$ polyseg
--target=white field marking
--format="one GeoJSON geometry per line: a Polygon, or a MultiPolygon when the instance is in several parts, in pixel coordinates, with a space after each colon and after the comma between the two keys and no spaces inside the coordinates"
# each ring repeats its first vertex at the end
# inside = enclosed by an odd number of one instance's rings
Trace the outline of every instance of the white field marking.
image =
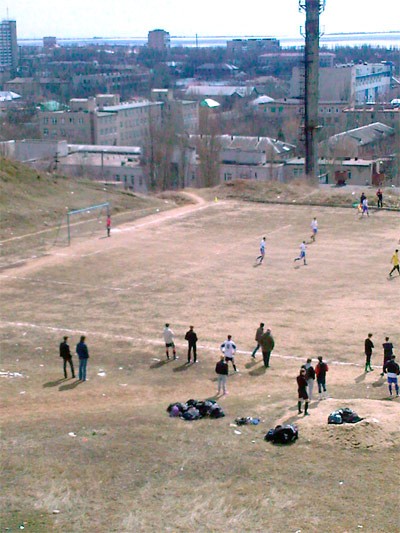
{"type": "MultiPolygon", "coordinates": [[[[0,323],[0,327],[16,327],[27,328],[51,331],[62,333],[63,332],[80,335],[85,333],[85,336],[100,337],[118,340],[122,340],[139,343],[145,343],[160,346],[164,346],[165,342],[161,340],[136,337],[121,335],[110,334],[102,332],[93,332],[76,329],[64,328],[34,324],[34,323],[2,321],[0,323]]],[[[293,360],[302,361],[304,362],[305,357],[272,353],[270,357],[293,360]]],[[[349,362],[335,361],[330,361],[329,364],[333,365],[348,366],[363,367],[363,364],[349,362]]],[[[199,343],[198,348],[214,352],[220,353],[220,347],[201,345],[199,343]]],[[[237,350],[236,354],[247,355],[251,355],[252,351],[237,350]]],[[[175,343],[176,346],[187,348],[187,344],[180,343],[175,343]]]]}
{"type": "MultiPolygon", "coordinates": [[[[67,228],[67,224],[64,224],[60,226],[53,226],[53,227],[22,235],[13,237],[0,241],[0,244],[23,239],[29,237],[46,233],[56,230],[59,228],[62,229],[67,228]]],[[[135,211],[130,211],[130,210],[119,213],[113,215],[113,219],[122,216],[126,215],[128,213],[134,214],[141,213],[148,211],[153,211],[151,212],[157,213],[156,208],[145,208],[135,211]]],[[[91,218],[93,219],[88,219],[71,223],[70,222],[70,227],[77,226],[86,223],[96,221],[99,219],[97,218],[91,218]]]]}
{"type": "Polygon", "coordinates": [[[131,289],[136,288],[142,284],[139,283],[125,287],[114,287],[85,284],[52,280],[48,280],[37,278],[33,278],[21,276],[12,276],[5,274],[0,274],[0,279],[4,278],[16,280],[31,281],[29,282],[39,283],[54,284],[58,285],[71,286],[85,288],[90,288],[98,290],[121,291],[126,291],[131,289]]]}

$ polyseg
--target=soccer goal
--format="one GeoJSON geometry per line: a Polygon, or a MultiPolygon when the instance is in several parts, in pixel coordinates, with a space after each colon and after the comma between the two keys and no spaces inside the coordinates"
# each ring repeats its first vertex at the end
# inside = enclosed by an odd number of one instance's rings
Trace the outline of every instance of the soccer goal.
{"type": "Polygon", "coordinates": [[[56,237],[54,241],[54,245],[69,245],[74,238],[89,238],[94,235],[103,232],[106,234],[106,224],[107,218],[110,214],[110,202],[94,205],[79,209],[68,211],[58,227],[56,237]]]}

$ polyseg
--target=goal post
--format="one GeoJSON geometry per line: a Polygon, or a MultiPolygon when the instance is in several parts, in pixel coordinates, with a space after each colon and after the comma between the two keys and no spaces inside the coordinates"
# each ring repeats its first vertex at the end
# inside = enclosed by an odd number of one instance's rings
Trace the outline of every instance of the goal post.
{"type": "Polygon", "coordinates": [[[89,206],[84,208],[72,210],[67,212],[67,241],[69,247],[72,237],[72,228],[77,228],[78,232],[83,234],[92,233],[98,229],[98,225],[107,217],[110,215],[110,202],[89,206]],[[81,225],[83,230],[84,227],[86,231],[79,231],[81,225]],[[81,218],[81,220],[71,221],[75,218],[81,218]],[[94,217],[84,215],[90,215],[92,214],[97,215],[94,217]]]}

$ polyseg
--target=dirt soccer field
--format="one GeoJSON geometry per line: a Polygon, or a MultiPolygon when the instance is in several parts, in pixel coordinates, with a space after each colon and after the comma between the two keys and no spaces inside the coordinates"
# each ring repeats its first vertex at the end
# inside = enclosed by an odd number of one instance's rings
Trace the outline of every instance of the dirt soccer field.
{"type": "Polygon", "coordinates": [[[389,281],[390,259],[400,237],[399,213],[389,212],[372,213],[368,219],[359,219],[355,210],[254,204],[233,201],[203,202],[147,217],[114,229],[110,239],[97,237],[55,250],[49,255],[1,271],[1,397],[3,405],[2,442],[2,530],[12,531],[61,532],[338,532],[400,532],[399,505],[400,399],[389,399],[386,381],[380,377],[383,340],[389,334],[400,357],[399,276],[389,281]],[[240,372],[228,378],[229,395],[218,399],[226,413],[226,418],[188,422],[167,417],[166,408],[171,402],[216,396],[215,368],[219,346],[230,332],[238,347],[237,364],[240,372]],[[329,400],[311,402],[310,417],[298,417],[296,375],[307,357],[326,357],[330,368],[327,379],[329,400]],[[72,348],[85,333],[90,354],[87,383],[64,379],[57,345],[66,334],[72,348]],[[250,358],[256,326],[262,321],[272,330],[276,343],[269,369],[264,370],[259,352],[255,362],[250,358]],[[298,424],[299,440],[291,446],[277,447],[262,440],[268,429],[284,421],[298,424]],[[353,408],[364,420],[357,425],[327,426],[327,415],[340,406],[353,408]],[[192,323],[199,337],[199,364],[187,366],[184,334],[192,323]],[[166,362],[161,333],[167,321],[176,334],[179,360],[166,362]],[[293,262],[302,240],[310,240],[310,221],[316,215],[320,226],[316,244],[308,244],[307,266],[293,262]],[[376,348],[373,357],[374,372],[364,374],[363,341],[370,331],[376,348]],[[231,427],[238,416],[259,416],[263,422],[257,426],[231,427]],[[254,265],[261,236],[266,235],[266,260],[262,266],[254,265]]]}

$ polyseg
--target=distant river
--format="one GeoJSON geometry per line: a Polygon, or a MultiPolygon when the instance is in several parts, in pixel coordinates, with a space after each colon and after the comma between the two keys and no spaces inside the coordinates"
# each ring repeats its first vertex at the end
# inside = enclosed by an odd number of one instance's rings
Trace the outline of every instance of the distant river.
{"type": "MultiPolygon", "coordinates": [[[[327,34],[322,36],[320,40],[321,46],[325,46],[329,48],[333,48],[337,46],[355,46],[370,45],[375,47],[394,48],[400,48],[400,30],[399,32],[379,33],[339,34],[327,34]]],[[[104,37],[95,37],[91,38],[57,38],[58,45],[69,46],[78,46],[94,44],[103,45],[108,45],[142,46],[147,44],[147,37],[129,37],[118,38],[104,37]]],[[[215,47],[226,46],[227,41],[239,38],[245,39],[252,38],[263,38],[263,36],[216,36],[212,37],[194,36],[171,36],[171,46],[175,47],[179,46],[190,47],[215,47]]],[[[299,47],[304,46],[304,39],[300,36],[298,37],[277,37],[280,41],[282,47],[299,47]]],[[[22,46],[42,46],[42,39],[19,39],[18,44],[22,46]]]]}

